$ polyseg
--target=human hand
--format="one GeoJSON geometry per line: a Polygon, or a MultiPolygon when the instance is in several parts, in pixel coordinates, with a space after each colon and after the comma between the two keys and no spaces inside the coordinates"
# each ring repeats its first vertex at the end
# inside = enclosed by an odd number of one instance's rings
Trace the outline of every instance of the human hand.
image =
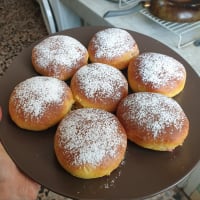
{"type": "Polygon", "coordinates": [[[37,197],[38,192],[40,188],[40,185],[36,183],[32,180],[27,177],[19,170],[11,159],[8,155],[0,142],[0,200],[35,200],[37,197]]]}
{"type": "Polygon", "coordinates": [[[2,110],[0,105],[0,122],[2,118],[2,110]]]}

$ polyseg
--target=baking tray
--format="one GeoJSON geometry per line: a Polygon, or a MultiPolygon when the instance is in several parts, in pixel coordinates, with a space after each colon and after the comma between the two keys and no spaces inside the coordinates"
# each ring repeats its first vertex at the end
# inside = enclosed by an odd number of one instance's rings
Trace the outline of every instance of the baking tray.
{"type": "MultiPolygon", "coordinates": [[[[200,141],[199,127],[200,105],[199,107],[200,97],[199,89],[200,83],[199,78],[187,62],[171,49],[156,40],[144,35],[135,32],[129,31],[139,45],[140,52],[145,52],[150,51],[162,53],[173,57],[178,60],[185,66],[187,73],[187,80],[184,90],[175,98],[182,107],[189,119],[190,123],[190,129],[188,137],[182,146],[177,148],[172,152],[160,152],[144,149],[128,141],[128,146],[125,159],[119,167],[109,176],[95,179],[87,180],[77,178],[70,175],[59,165],[56,159],[53,148],[53,138],[56,130],[56,126],[41,132],[35,132],[23,130],[17,127],[11,120],[8,113],[8,99],[15,85],[24,80],[30,77],[38,75],[34,70],[31,63],[31,52],[32,48],[36,43],[22,51],[16,58],[0,81],[0,104],[3,110],[3,118],[0,124],[0,138],[5,148],[18,167],[27,175],[45,187],[61,195],[75,199],[140,199],[152,196],[171,188],[186,177],[194,168],[197,164],[200,158],[200,153],[199,149],[200,141]]],[[[106,27],[82,27],[64,31],[57,34],[61,34],[71,36],[79,40],[87,47],[89,41],[94,33],[106,27]]]]}

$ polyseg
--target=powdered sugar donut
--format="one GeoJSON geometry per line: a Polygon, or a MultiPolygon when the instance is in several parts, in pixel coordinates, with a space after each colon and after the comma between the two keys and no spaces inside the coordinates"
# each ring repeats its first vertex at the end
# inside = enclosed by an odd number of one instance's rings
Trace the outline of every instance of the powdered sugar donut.
{"type": "Polygon", "coordinates": [[[105,63],[106,64],[111,65],[119,69],[123,69],[127,67],[130,60],[138,55],[139,53],[138,45],[137,44],[133,37],[125,30],[117,28],[107,28],[96,33],[92,38],[89,43],[88,48],[89,58],[91,62],[105,63]]]}
{"type": "Polygon", "coordinates": [[[178,103],[173,99],[157,93],[140,92],[138,93],[134,93],[129,95],[121,101],[118,107],[117,112],[117,116],[120,121],[124,127],[126,131],[128,139],[137,144],[145,148],[162,151],[170,151],[177,147],[177,146],[182,145],[188,134],[189,128],[189,122],[184,112],[178,103]]]}
{"type": "Polygon", "coordinates": [[[32,51],[32,62],[33,66],[38,73],[46,76],[50,76],[55,77],[61,80],[66,80],[72,77],[75,72],[82,66],[88,63],[88,53],[86,48],[77,40],[76,39],[69,36],[59,35],[54,35],[56,36],[51,36],[45,39],[35,46],[34,47],[32,51]]]}
{"type": "Polygon", "coordinates": [[[86,108],[81,109],[73,110],[61,121],[57,129],[56,134],[54,140],[54,147],[57,158],[62,167],[74,176],[81,178],[88,179],[96,178],[108,175],[115,169],[116,169],[124,158],[127,145],[127,137],[124,129],[115,115],[100,109],[86,108]]]}
{"type": "Polygon", "coordinates": [[[128,81],[131,88],[136,92],[154,92],[163,94],[169,97],[173,97],[178,94],[182,91],[185,85],[186,79],[186,71],[184,67],[180,62],[173,58],[169,56],[163,54],[151,52],[147,52],[141,54],[130,62],[128,68],[128,81]]]}
{"type": "Polygon", "coordinates": [[[73,96],[69,87],[65,82],[52,77],[38,76],[24,80],[24,81],[19,83],[14,89],[10,96],[9,103],[9,111],[11,118],[19,127],[24,129],[37,131],[46,129],[54,125],[60,121],[67,113],[70,109],[73,103],[74,103],[73,96]]]}
{"type": "Polygon", "coordinates": [[[126,79],[122,73],[117,69],[113,67],[106,64],[98,63],[93,63],[84,66],[76,72],[71,81],[71,85],[70,86],[75,100],[83,107],[88,107],[104,109],[104,110],[112,112],[115,111],[118,104],[121,99],[128,95],[128,83],[126,79]]]}

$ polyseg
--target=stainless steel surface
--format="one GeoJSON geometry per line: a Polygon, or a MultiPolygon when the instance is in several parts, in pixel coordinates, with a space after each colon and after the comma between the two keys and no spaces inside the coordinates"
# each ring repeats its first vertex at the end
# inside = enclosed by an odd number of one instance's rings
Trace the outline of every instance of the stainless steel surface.
{"type": "Polygon", "coordinates": [[[131,5],[132,7],[132,4],[137,4],[141,1],[143,0],[106,0],[108,1],[116,3],[118,3],[118,4],[120,8],[126,6],[124,7],[131,5]]]}
{"type": "Polygon", "coordinates": [[[191,38],[189,41],[185,42],[182,41],[184,41],[184,37],[186,37],[186,35],[191,34],[191,37],[195,30],[196,31],[200,31],[200,21],[195,22],[191,23],[178,23],[166,21],[161,19],[157,17],[156,17],[149,12],[148,9],[141,9],[140,12],[147,17],[160,25],[170,31],[176,35],[177,35],[178,39],[177,47],[180,48],[187,46],[193,43],[196,39],[191,38]]]}
{"type": "Polygon", "coordinates": [[[106,17],[110,17],[121,16],[135,13],[136,12],[137,12],[142,9],[143,5],[142,7],[142,2],[138,1],[136,5],[135,3],[131,8],[125,9],[110,10],[105,13],[103,17],[106,18],[106,17]]]}

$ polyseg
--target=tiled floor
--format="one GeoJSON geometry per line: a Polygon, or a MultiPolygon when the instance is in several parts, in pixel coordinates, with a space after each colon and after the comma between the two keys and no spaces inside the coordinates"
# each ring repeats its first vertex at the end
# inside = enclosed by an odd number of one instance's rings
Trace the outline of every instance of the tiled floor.
{"type": "Polygon", "coordinates": [[[39,7],[35,0],[0,0],[0,75],[4,75],[3,74],[13,60],[15,56],[16,56],[21,52],[23,48],[27,47],[34,42],[47,35],[47,32],[43,22],[39,7]]]}
{"type": "MultiPolygon", "coordinates": [[[[189,200],[181,190],[177,188],[172,189],[174,190],[170,190],[155,196],[156,197],[149,198],[145,200],[189,200]]],[[[36,200],[72,200],[69,198],[67,198],[54,193],[53,192],[46,189],[47,188],[42,188],[38,196],[38,199],[36,200]]]]}
{"type": "MultiPolygon", "coordinates": [[[[149,198],[145,200],[189,200],[184,194],[180,189],[176,188],[172,189],[174,190],[170,190],[155,196],[156,197],[149,198]]],[[[47,188],[42,188],[38,196],[38,199],[36,200],[72,200],[69,198],[67,198],[54,193],[53,192],[46,189],[47,188]]]]}
{"type": "MultiPolygon", "coordinates": [[[[0,3],[0,76],[2,76],[13,60],[22,50],[24,48],[47,35],[47,32],[43,22],[39,6],[35,0],[1,0],[0,3]]],[[[185,200],[187,199],[179,189],[176,188],[166,192],[155,197],[151,198],[151,200],[185,200]]],[[[56,194],[50,191],[43,187],[38,195],[38,200],[67,200],[68,198],[63,197],[56,194]]]]}

